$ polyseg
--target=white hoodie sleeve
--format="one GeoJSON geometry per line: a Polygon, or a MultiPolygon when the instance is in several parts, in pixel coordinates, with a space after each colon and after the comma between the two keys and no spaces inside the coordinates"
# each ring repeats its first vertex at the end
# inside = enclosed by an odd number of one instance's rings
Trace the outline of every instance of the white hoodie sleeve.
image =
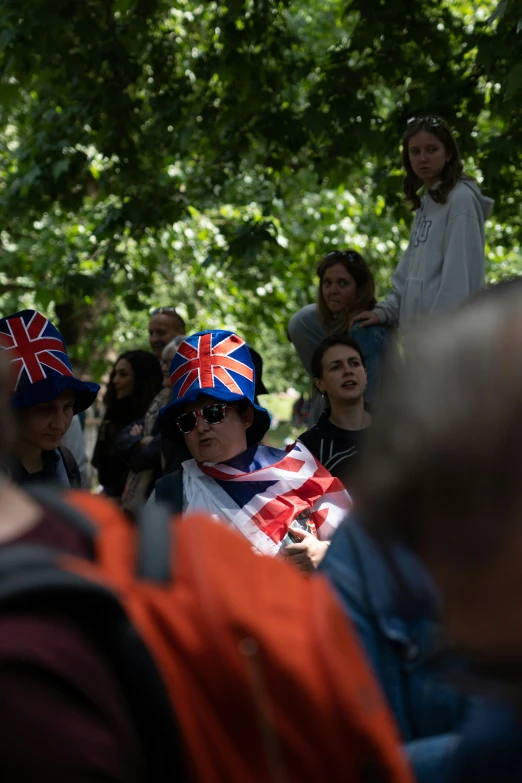
{"type": "Polygon", "coordinates": [[[392,276],[392,289],[383,301],[378,303],[373,310],[378,316],[381,322],[393,326],[398,325],[401,304],[401,300],[409,267],[410,245],[408,247],[402,256],[392,276]]]}
{"type": "Polygon", "coordinates": [[[446,228],[444,236],[444,253],[439,290],[433,302],[430,313],[446,312],[456,307],[475,293],[484,287],[485,275],[484,241],[483,230],[478,218],[467,212],[461,212],[451,217],[446,228]]]}

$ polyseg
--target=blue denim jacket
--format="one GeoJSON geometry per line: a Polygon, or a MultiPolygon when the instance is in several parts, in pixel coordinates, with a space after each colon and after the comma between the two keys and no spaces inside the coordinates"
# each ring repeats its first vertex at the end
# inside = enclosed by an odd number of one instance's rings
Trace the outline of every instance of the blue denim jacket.
{"type": "Polygon", "coordinates": [[[377,325],[361,328],[358,322],[349,330],[349,337],[355,340],[359,346],[365,359],[367,378],[367,385],[365,393],[365,400],[371,404],[375,403],[382,385],[383,361],[391,342],[391,332],[387,327],[377,325]]]}
{"type": "Polygon", "coordinates": [[[470,702],[449,685],[446,680],[456,668],[456,664],[441,648],[436,617],[437,601],[432,582],[415,556],[402,547],[395,546],[388,557],[352,517],[338,530],[320,567],[336,589],[344,607],[354,623],[395,718],[419,783],[440,783],[445,774],[466,712],[470,702]]]}
{"type": "Polygon", "coordinates": [[[492,700],[479,709],[464,730],[462,739],[454,755],[447,783],[516,783],[522,782],[522,722],[520,716],[514,712],[512,708],[492,700]]]}

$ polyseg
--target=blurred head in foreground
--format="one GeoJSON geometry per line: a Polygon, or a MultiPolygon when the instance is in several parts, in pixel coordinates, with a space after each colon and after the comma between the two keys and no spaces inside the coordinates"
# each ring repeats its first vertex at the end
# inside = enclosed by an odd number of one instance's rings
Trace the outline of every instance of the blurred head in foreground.
{"type": "Polygon", "coordinates": [[[9,372],[9,365],[3,351],[0,351],[0,463],[2,463],[6,456],[12,443],[13,429],[12,413],[10,407],[9,372]]]}
{"type": "Polygon", "coordinates": [[[379,536],[400,537],[422,556],[441,589],[446,627],[454,642],[485,666],[522,683],[522,363],[522,279],[517,279],[482,292],[453,315],[426,325],[411,342],[405,367],[392,376],[370,434],[356,492],[369,527],[379,536]]]}

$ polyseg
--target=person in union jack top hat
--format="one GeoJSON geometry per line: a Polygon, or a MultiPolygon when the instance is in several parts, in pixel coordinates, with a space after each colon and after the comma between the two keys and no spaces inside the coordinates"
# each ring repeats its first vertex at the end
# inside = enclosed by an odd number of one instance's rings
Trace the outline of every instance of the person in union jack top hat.
{"type": "Polygon", "coordinates": [[[193,458],[183,462],[181,469],[160,479],[149,502],[168,502],[175,511],[207,510],[218,520],[232,527],[245,536],[259,553],[273,556],[281,553],[302,570],[311,570],[316,567],[326,552],[329,539],[350,508],[350,498],[340,481],[330,475],[303,444],[296,443],[289,452],[259,444],[271,424],[269,413],[255,401],[256,378],[255,366],[248,347],[241,337],[229,331],[213,330],[198,333],[187,338],[180,345],[170,367],[172,399],[159,413],[159,428],[171,441],[186,446],[193,458]]]}
{"type": "Polygon", "coordinates": [[[4,467],[13,479],[22,483],[51,481],[65,487],[81,485],[79,469],[71,453],[59,444],[70,425],[74,414],[82,412],[92,405],[100,388],[97,384],[80,380],[74,376],[63,338],[54,325],[38,311],[26,309],[0,319],[0,350],[9,367],[10,401],[16,427],[10,455],[4,467]]]}

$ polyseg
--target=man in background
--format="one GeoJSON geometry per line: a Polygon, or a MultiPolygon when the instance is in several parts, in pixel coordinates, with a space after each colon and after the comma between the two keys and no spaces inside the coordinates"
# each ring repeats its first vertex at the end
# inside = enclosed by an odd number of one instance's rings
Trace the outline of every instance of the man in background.
{"type": "Polygon", "coordinates": [[[169,342],[179,335],[184,335],[186,332],[186,324],[173,306],[155,308],[151,313],[148,330],[151,349],[154,354],[161,360],[161,355],[163,350],[169,342]]]}

